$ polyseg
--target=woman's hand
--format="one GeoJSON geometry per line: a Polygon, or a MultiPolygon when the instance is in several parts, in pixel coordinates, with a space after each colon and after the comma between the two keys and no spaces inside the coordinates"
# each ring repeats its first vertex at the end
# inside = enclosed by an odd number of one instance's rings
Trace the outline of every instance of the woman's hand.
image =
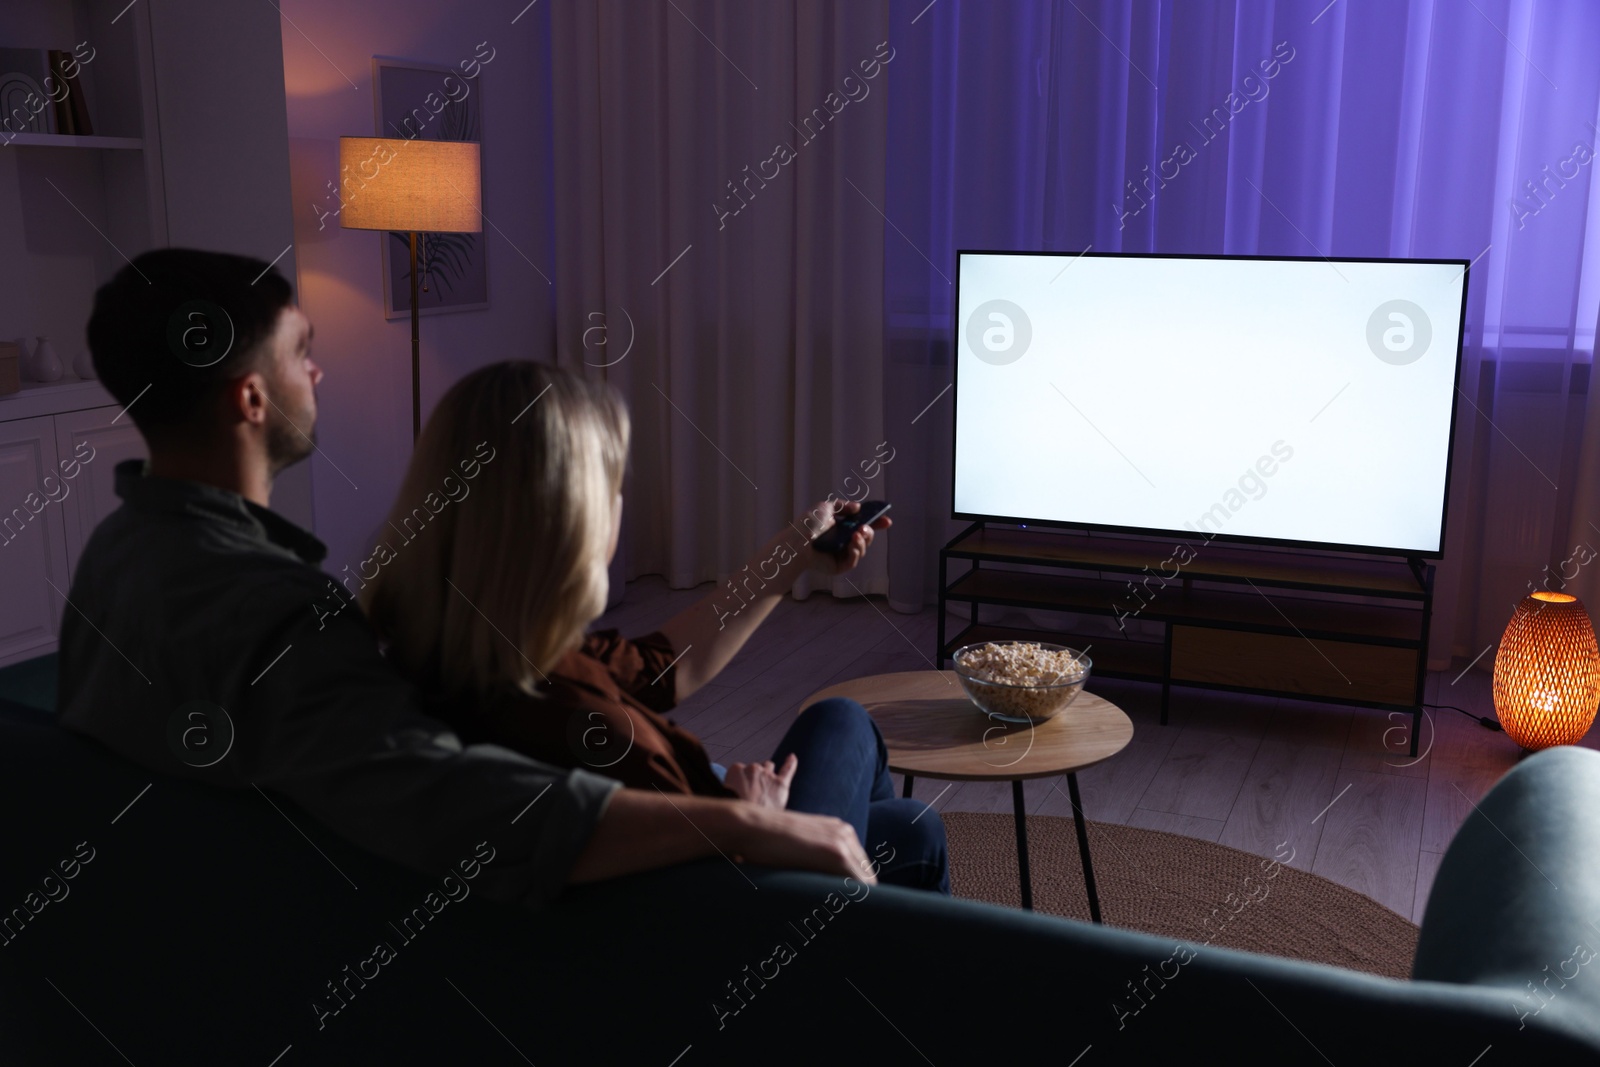
{"type": "Polygon", "coordinates": [[[857,501],[842,502],[833,496],[801,515],[769,541],[741,570],[735,572],[723,585],[666,622],[660,629],[674,649],[694,652],[679,661],[675,671],[674,694],[680,702],[717,675],[800,578],[807,574],[830,577],[843,574],[860,565],[877,531],[889,528],[891,521],[885,514],[869,526],[856,530],[844,549],[829,556],[810,547],[810,542],[832,526],[838,516],[856,514],[861,506],[857,501]]]}
{"type": "Polygon", "coordinates": [[[776,769],[771,760],[758,764],[735,763],[728,767],[723,784],[743,799],[767,808],[783,811],[786,807],[791,783],[797,768],[797,755],[791,752],[781,769],[776,769]]]}
{"type": "MultiPolygon", "coordinates": [[[[825,557],[811,549],[811,555],[825,558],[826,562],[817,562],[818,568],[831,575],[845,574],[860,564],[875,536],[875,532],[892,526],[892,519],[886,514],[867,526],[857,529],[844,549],[834,555],[825,557]]],[[[812,532],[813,539],[830,529],[839,517],[852,515],[859,512],[861,505],[858,501],[822,501],[802,518],[807,530],[812,532]]]]}

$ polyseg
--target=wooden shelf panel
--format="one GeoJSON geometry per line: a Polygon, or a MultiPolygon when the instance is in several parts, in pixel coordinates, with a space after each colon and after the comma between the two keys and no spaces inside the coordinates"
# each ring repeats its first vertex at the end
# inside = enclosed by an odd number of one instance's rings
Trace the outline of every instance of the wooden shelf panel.
{"type": "MultiPolygon", "coordinates": [[[[1408,566],[1402,562],[1323,556],[1312,558],[1266,548],[1222,546],[1197,538],[1189,543],[1195,557],[1182,568],[1182,574],[1193,579],[1267,584],[1300,589],[1419,599],[1425,594],[1408,566]]],[[[949,543],[945,554],[958,558],[972,558],[1131,572],[1170,570],[1178,564],[1172,561],[1178,540],[1154,541],[1001,528],[979,528],[949,543]]]]}
{"type": "Polygon", "coordinates": [[[946,642],[943,652],[945,656],[964,645],[992,641],[1015,640],[1065,644],[1076,649],[1088,649],[1088,655],[1092,663],[1091,674],[1142,679],[1159,679],[1162,673],[1164,652],[1162,644],[1101,635],[1088,635],[977,623],[968,626],[946,642]]]}
{"type": "Polygon", "coordinates": [[[1313,641],[1299,637],[1179,626],[1173,628],[1171,678],[1173,683],[1195,682],[1232,687],[1247,687],[1328,700],[1403,705],[1413,700],[1419,650],[1326,640],[1313,641]]]}
{"type": "Polygon", "coordinates": [[[19,392],[0,397],[0,422],[72,411],[115,405],[116,401],[99,381],[68,377],[53,383],[23,382],[19,392]]]}
{"type": "Polygon", "coordinates": [[[1152,580],[1149,589],[1150,599],[1141,602],[1121,581],[978,567],[951,583],[946,594],[948,600],[982,602],[1118,617],[1118,609],[1129,618],[1152,621],[1191,622],[1311,637],[1356,638],[1414,645],[1420,643],[1423,611],[1393,604],[1379,606],[1310,599],[1273,588],[1243,592],[1209,589],[1181,589],[1181,581],[1173,580],[1163,589],[1152,580]]]}
{"type": "Polygon", "coordinates": [[[0,136],[0,146],[74,148],[132,150],[143,149],[142,138],[93,135],[80,135],[17,133],[8,138],[0,136]]]}

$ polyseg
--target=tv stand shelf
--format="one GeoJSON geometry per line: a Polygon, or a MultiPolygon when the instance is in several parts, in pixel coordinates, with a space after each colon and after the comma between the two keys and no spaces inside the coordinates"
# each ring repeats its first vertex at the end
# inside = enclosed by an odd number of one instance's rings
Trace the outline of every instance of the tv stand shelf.
{"type": "Polygon", "coordinates": [[[1011,638],[1089,646],[1095,674],[1162,682],[1161,721],[1166,724],[1172,685],[1266,694],[1411,712],[1411,754],[1415,756],[1424,696],[1426,652],[1432,603],[1433,568],[1418,559],[1358,558],[1259,546],[1091,534],[974,524],[940,550],[939,667],[962,645],[1011,638]],[[1110,618],[1116,630],[1073,632],[1002,626],[979,619],[981,605],[1052,611],[1110,618]],[[953,637],[946,634],[948,605],[969,604],[971,622],[953,637]],[[1131,622],[1152,624],[1160,636],[1129,633],[1131,622]],[[971,568],[951,579],[951,561],[968,561],[971,568]]]}

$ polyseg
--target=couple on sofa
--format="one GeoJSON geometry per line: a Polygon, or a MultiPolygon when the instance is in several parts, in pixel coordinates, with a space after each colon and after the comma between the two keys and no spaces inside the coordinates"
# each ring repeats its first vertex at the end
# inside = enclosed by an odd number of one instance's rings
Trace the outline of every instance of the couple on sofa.
{"type": "MultiPolygon", "coordinates": [[[[177,999],[185,1023],[265,1042],[258,1062],[369,1062],[381,1042],[391,1062],[478,1062],[531,1034],[541,1062],[994,1062],[1040,1053],[1073,1064],[1169,1062],[1235,1051],[1247,1062],[1397,1062],[1592,1064],[1600,1047],[1600,984],[1569,969],[1600,923],[1597,754],[1564,748],[1527,759],[1474,807],[1437,871],[1409,983],[1206,945],[1187,950],[1181,978],[1144,978],[1186,943],[896,887],[946,888],[943,828],[934,814],[889,797],[881,742],[859,706],[831,702],[804,711],[771,762],[719,770],[662,713],[724,666],[807,562],[798,558],[735,616],[704,601],[638,642],[584,631],[604,605],[605,562],[614,548],[628,423],[613,396],[579,379],[528,363],[492,365],[462,379],[437,406],[371,560],[327,575],[320,541],[267,509],[274,474],[309,453],[319,370],[288,284],[261,261],[171,249],[141,256],[98,294],[88,333],[97,371],[144,433],[151,459],[117,468],[122,507],[99,524],[78,563],[62,629],[58,708],[65,724],[166,775],[284,796],[351,842],[436,878],[460,868],[478,894],[535,908],[459,908],[335,1028],[318,996],[303,1014],[304,942],[360,939],[368,903],[230,860],[220,845],[242,822],[217,822],[195,792],[159,789],[141,804],[172,822],[125,820],[104,849],[123,877],[74,889],[75,915],[0,957],[0,1053],[28,1038],[53,1050],[28,1062],[60,1062],[52,1013],[102,1021],[131,973],[193,969],[243,1004],[239,1019],[177,999]],[[83,1010],[54,979],[76,959],[78,980],[104,983],[97,1008],[83,1010]],[[1137,981],[1159,982],[1160,1000],[1134,1023],[1120,1007],[1137,981]],[[274,1061],[263,1037],[294,1011],[306,1028],[274,1061]],[[234,956],[258,920],[284,952],[234,956]],[[213,899],[210,887],[256,883],[272,894],[213,899]],[[235,877],[195,883],[214,859],[235,877]],[[163,858],[153,871],[138,866],[145,849],[163,858]],[[489,1053],[460,1052],[476,1033],[489,1053]]],[[[73,766],[14,724],[6,779],[19,802],[73,766]]],[[[874,537],[863,530],[833,567],[856,565],[874,537]]],[[[43,814],[16,801],[9,808],[31,828],[43,814]]],[[[34,856],[57,828],[21,836],[34,856]]],[[[119,1025],[161,1030],[161,1011],[119,1025]]],[[[216,1049],[197,1046],[188,1059],[217,1063],[216,1049]]]]}
{"type": "MultiPolygon", "coordinates": [[[[768,762],[714,765],[700,742],[665,713],[719,673],[807,567],[847,572],[868,552],[875,529],[863,526],[838,556],[790,552],[776,579],[738,615],[722,619],[708,596],[637,641],[586,629],[604,610],[620,520],[630,420],[610,389],[531,360],[492,364],[467,375],[446,393],[423,431],[374,555],[334,580],[318,569],[326,550],[314,537],[267,509],[274,475],[311,454],[320,368],[311,357],[311,327],[282,275],[254,258],[168,248],[141,255],[99,291],[87,331],[97,374],[141,431],[151,456],[115,470],[123,506],[96,529],[80,560],[61,637],[60,712],[64,723],[155,769],[233,786],[256,785],[282,793],[370,850],[426,872],[447,868],[481,829],[508,816],[524,830],[490,892],[539,904],[565,886],[712,856],[950,892],[943,824],[918,803],[893,797],[883,739],[859,704],[831,699],[804,710],[768,762]]],[[[834,523],[834,508],[826,504],[800,518],[816,534],[834,523]]]]}

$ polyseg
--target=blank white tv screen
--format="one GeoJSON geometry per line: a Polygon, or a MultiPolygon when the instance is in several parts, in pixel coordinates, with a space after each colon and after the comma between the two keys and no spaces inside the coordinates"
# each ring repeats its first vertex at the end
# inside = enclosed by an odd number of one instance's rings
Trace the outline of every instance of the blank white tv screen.
{"type": "Polygon", "coordinates": [[[957,517],[1291,542],[1424,556],[1440,554],[1467,262],[960,252],[956,335],[954,509],[957,517]]]}

